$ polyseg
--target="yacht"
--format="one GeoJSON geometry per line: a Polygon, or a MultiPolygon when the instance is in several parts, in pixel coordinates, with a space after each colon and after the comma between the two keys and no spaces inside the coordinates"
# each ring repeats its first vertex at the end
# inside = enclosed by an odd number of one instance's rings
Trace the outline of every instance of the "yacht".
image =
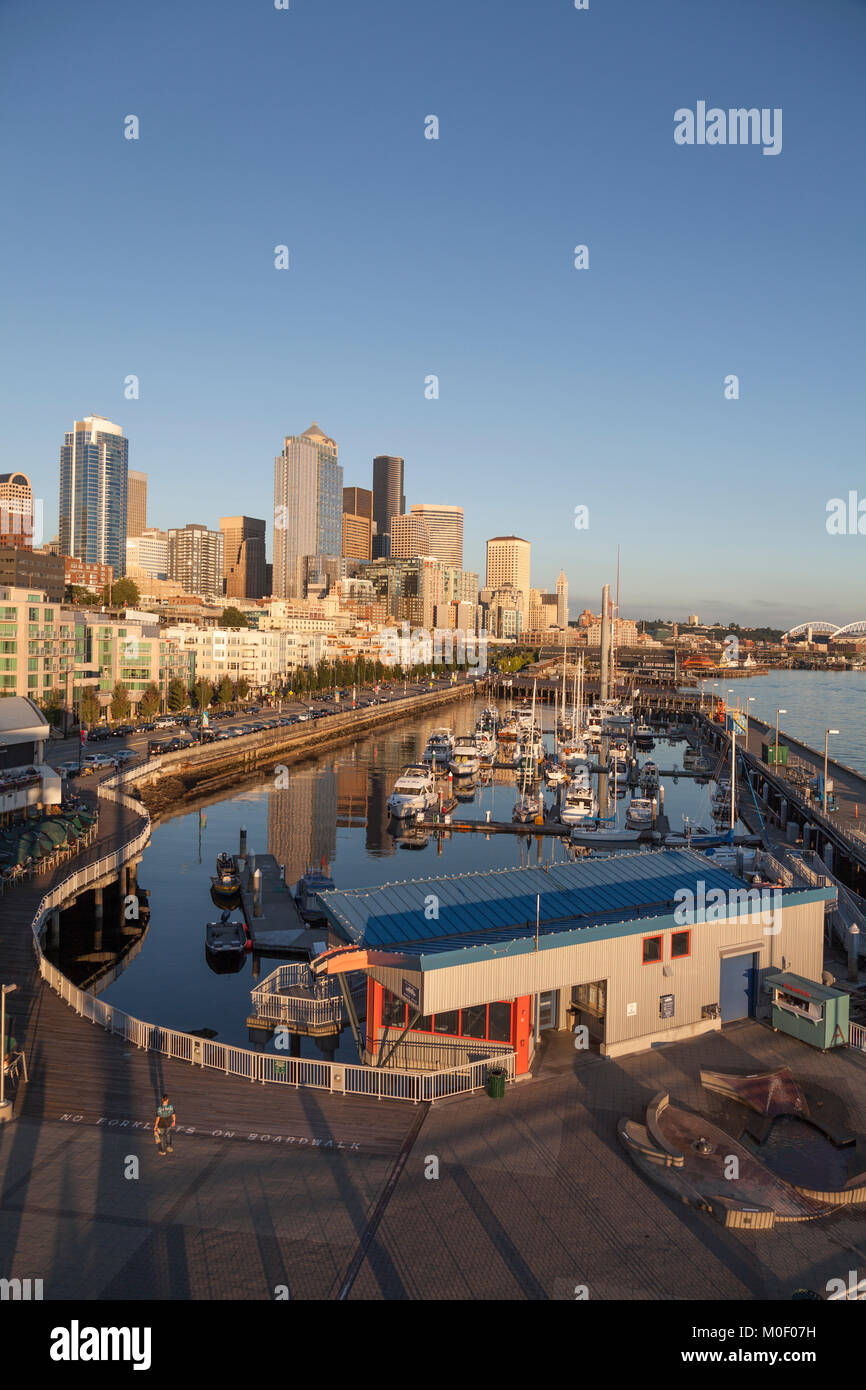
{"type": "Polygon", "coordinates": [[[564,763],[570,767],[586,763],[587,757],[587,747],[585,741],[581,738],[571,738],[563,741],[560,747],[560,755],[564,763]]]}
{"type": "Polygon", "coordinates": [[[410,765],[404,769],[387,801],[388,813],[395,819],[415,818],[438,804],[438,794],[436,790],[434,774],[429,767],[422,765],[410,765]]]}
{"type": "Polygon", "coordinates": [[[422,762],[434,764],[440,770],[445,770],[451,759],[454,741],[451,729],[441,728],[432,732],[422,755],[422,762]]]}
{"type": "Polygon", "coordinates": [[[500,717],[498,709],[494,706],[487,706],[478,718],[476,722],[476,731],[481,732],[495,734],[498,726],[500,717]]]}
{"type": "Polygon", "coordinates": [[[594,818],[598,812],[598,804],[595,796],[590,786],[574,782],[568,787],[560,803],[559,810],[559,818],[562,823],[568,825],[575,825],[583,821],[594,818]]]}
{"type": "Polygon", "coordinates": [[[654,734],[651,726],[643,721],[636,726],[634,736],[635,743],[638,747],[645,748],[652,748],[654,745],[654,734]]]}
{"type": "Polygon", "coordinates": [[[467,736],[457,738],[448,766],[451,773],[455,776],[473,776],[478,772],[480,764],[479,754],[474,738],[467,736]]]}
{"type": "Polygon", "coordinates": [[[554,787],[562,785],[566,780],[567,775],[565,769],[562,764],[557,762],[546,766],[544,774],[545,780],[549,786],[554,787]]]}
{"type": "Polygon", "coordinates": [[[633,797],[626,810],[626,825],[637,830],[652,829],[654,805],[652,798],[640,797],[633,797]]]}

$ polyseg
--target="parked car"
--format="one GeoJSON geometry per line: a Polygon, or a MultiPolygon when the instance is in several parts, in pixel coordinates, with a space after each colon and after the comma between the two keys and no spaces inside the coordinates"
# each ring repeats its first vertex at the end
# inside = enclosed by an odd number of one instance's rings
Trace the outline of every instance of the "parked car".
{"type": "Polygon", "coordinates": [[[147,746],[147,751],[148,757],[161,755],[169,750],[168,743],[160,740],[149,740],[147,746]]]}
{"type": "Polygon", "coordinates": [[[162,729],[171,728],[176,726],[176,722],[175,718],[169,715],[164,715],[155,720],[153,725],[154,729],[162,729]]]}

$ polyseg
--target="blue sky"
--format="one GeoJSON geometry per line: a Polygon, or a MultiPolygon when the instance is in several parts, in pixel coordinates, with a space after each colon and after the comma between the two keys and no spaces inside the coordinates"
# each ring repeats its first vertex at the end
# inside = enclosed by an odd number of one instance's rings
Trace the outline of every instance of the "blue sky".
{"type": "Polygon", "coordinates": [[[149,0],[145,6],[5,0],[0,13],[4,198],[0,229],[6,275],[3,470],[23,468],[44,500],[48,534],[56,524],[59,445],[73,420],[93,411],[113,418],[130,438],[130,466],[148,472],[150,524],[217,523],[221,514],[272,515],[273,461],[284,437],[317,422],[338,441],[347,484],[369,485],[375,452],[405,456],[407,502],[454,502],[466,507],[465,566],[482,570],[485,537],[514,531],[533,542],[532,583],[547,587],[565,567],[575,613],[615,576],[617,544],[622,548],[622,613],[779,623],[866,618],[866,535],[828,536],[826,502],[855,489],[864,501],[864,109],[866,5],[859,0],[730,0],[723,6],[686,0],[595,0],[581,13],[567,0],[364,0],[293,0],[287,12],[264,0],[149,0]],[[783,148],[676,146],[673,111],[697,104],[783,109],[783,148]],[[290,246],[290,270],[273,269],[274,246],[290,246]],[[590,246],[590,269],[573,269],[575,244],[590,246]],[[740,400],[723,399],[726,374],[740,376],[740,400]],[[127,114],[140,116],[141,139],[122,138],[127,114]],[[140,400],[124,400],[124,378],[140,377],[140,400]],[[426,115],[439,116],[440,140],[424,139],[426,115]],[[589,530],[574,529],[575,506],[589,506],[589,530]],[[440,377],[439,400],[424,399],[427,375],[440,377]]]}

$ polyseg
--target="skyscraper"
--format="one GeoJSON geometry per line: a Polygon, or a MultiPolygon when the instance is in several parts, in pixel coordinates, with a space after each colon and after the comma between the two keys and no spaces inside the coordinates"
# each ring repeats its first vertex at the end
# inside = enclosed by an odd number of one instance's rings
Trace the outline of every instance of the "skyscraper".
{"type": "Polygon", "coordinates": [[[526,627],[529,623],[530,558],[531,547],[529,542],[513,535],[491,538],[487,542],[486,588],[495,591],[509,584],[522,595],[521,609],[526,627]]]}
{"type": "Polygon", "coordinates": [[[29,478],[21,472],[0,474],[0,545],[33,550],[34,512],[32,490],[29,478]]]}
{"type": "Polygon", "coordinates": [[[59,517],[60,546],[63,554],[92,562],[111,564],[116,577],[124,574],[127,506],[128,466],[128,442],[119,426],[100,416],[90,416],[74,423],[73,431],[67,432],[60,453],[60,494],[59,517]]]}
{"type": "Polygon", "coordinates": [[[431,539],[427,526],[422,518],[415,515],[413,508],[413,513],[392,517],[390,521],[390,558],[408,558],[414,556],[425,556],[436,554],[431,547],[431,539]]]}
{"type": "Polygon", "coordinates": [[[226,597],[256,599],[264,596],[266,563],[265,542],[266,524],[264,520],[241,516],[220,518],[220,527],[224,540],[223,562],[226,597]]]}
{"type": "Polygon", "coordinates": [[[315,422],[302,435],[285,437],[283,452],[275,460],[274,511],[274,596],[280,598],[303,596],[303,558],[309,555],[340,557],[342,551],[342,516],[343,470],[338,461],[337,443],[325,435],[315,422]]]}
{"type": "Polygon", "coordinates": [[[561,570],[556,583],[557,613],[557,627],[564,628],[568,626],[568,582],[564,570],[561,570]]]}
{"type": "Polygon", "coordinates": [[[372,535],[373,495],[371,490],[355,486],[343,487],[342,545],[342,553],[344,557],[367,561],[372,560],[372,535]]]}
{"type": "Polygon", "coordinates": [[[404,459],[396,456],[376,456],[373,461],[373,519],[376,526],[376,534],[374,538],[374,556],[386,556],[390,554],[390,522],[392,517],[405,514],[404,475],[404,459]]]}
{"type": "Polygon", "coordinates": [[[458,506],[429,504],[412,504],[411,515],[418,517],[426,526],[430,547],[427,553],[456,568],[462,568],[463,560],[463,508],[458,506]]]}
{"type": "Polygon", "coordinates": [[[127,494],[127,537],[137,537],[143,534],[146,528],[147,480],[148,474],[130,469],[128,473],[127,494]]]}
{"type": "Polygon", "coordinates": [[[181,528],[169,529],[167,555],[169,579],[178,582],[184,592],[209,597],[221,596],[223,587],[223,552],[224,542],[222,532],[211,531],[202,524],[193,523],[181,528]]]}

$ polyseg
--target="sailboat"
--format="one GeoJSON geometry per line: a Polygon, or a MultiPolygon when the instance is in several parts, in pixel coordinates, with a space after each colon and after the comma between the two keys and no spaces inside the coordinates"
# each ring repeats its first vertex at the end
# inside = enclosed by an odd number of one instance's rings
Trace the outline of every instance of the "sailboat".
{"type": "MultiPolygon", "coordinates": [[[[523,780],[522,791],[513,809],[512,820],[518,822],[525,822],[533,820],[544,814],[544,805],[542,796],[538,793],[529,791],[528,786],[528,780],[531,763],[531,753],[529,757],[523,756],[523,780]]],[[[534,736],[535,730],[535,709],[536,687],[534,682],[530,722],[530,728],[534,736]]]]}

